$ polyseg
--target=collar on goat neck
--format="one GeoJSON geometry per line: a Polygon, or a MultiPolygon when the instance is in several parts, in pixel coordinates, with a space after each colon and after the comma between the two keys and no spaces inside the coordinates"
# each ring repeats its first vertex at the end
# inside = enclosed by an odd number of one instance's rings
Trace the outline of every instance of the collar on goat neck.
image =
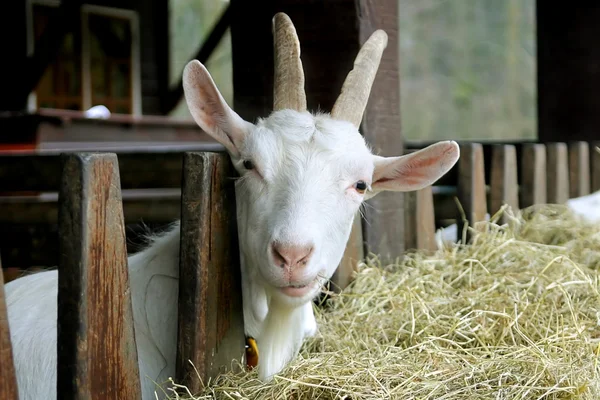
{"type": "Polygon", "coordinates": [[[255,339],[253,337],[247,336],[246,339],[245,353],[246,359],[246,364],[247,370],[251,370],[255,368],[258,364],[259,357],[259,353],[258,346],[255,339]]]}

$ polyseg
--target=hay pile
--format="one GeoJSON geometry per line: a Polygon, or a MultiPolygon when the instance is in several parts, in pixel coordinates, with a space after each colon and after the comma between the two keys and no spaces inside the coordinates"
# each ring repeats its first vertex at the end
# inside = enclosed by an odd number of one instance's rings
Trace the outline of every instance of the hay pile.
{"type": "Polygon", "coordinates": [[[221,376],[194,399],[596,399],[600,398],[600,368],[598,361],[600,350],[600,226],[585,225],[564,206],[546,206],[535,212],[530,209],[511,217],[510,226],[499,226],[492,222],[480,224],[471,245],[452,245],[429,256],[419,252],[409,255],[398,264],[383,266],[374,256],[362,266],[355,282],[344,293],[329,300],[328,306],[318,312],[319,335],[306,343],[299,357],[269,384],[262,384],[253,373],[221,376]]]}

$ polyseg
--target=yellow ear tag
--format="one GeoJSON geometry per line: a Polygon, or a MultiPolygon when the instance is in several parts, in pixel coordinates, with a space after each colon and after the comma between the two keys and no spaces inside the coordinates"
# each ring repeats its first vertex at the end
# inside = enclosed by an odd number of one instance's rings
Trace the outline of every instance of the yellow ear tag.
{"type": "Polygon", "coordinates": [[[246,340],[245,352],[246,356],[246,365],[248,370],[252,370],[254,368],[258,365],[259,352],[257,344],[254,338],[250,337],[247,337],[246,340]]]}

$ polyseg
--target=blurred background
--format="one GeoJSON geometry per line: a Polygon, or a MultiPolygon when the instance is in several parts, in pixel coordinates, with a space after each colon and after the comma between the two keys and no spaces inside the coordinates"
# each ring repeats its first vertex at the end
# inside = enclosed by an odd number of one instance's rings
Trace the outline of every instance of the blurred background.
{"type": "MultiPolygon", "coordinates": [[[[535,0],[398,0],[399,12],[399,39],[402,131],[405,139],[413,141],[431,141],[441,139],[462,139],[475,140],[496,139],[511,140],[536,138],[536,79],[535,0]]],[[[194,54],[225,8],[226,1],[170,0],[171,84],[176,83],[180,77],[176,74],[194,54]]],[[[207,66],[227,101],[232,105],[233,95],[231,75],[231,45],[229,30],[209,60],[207,66]]],[[[185,103],[181,101],[171,115],[184,118],[190,118],[185,103]]]]}

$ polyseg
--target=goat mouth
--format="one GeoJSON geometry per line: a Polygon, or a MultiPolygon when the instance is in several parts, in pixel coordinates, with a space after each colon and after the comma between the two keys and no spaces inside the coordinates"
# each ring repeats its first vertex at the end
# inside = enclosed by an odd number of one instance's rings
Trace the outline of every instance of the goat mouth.
{"type": "Polygon", "coordinates": [[[290,297],[302,297],[304,296],[313,290],[315,285],[316,279],[306,284],[297,284],[280,287],[279,290],[284,294],[290,297]]]}

